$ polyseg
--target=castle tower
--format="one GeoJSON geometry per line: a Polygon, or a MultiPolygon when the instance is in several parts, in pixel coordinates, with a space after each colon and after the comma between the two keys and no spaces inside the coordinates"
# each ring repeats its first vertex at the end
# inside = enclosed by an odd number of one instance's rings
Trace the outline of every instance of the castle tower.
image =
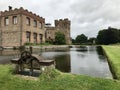
{"type": "Polygon", "coordinates": [[[70,30],[71,22],[72,21],[68,20],[68,18],[63,19],[55,20],[55,27],[56,31],[58,31],[64,33],[66,40],[66,44],[71,44],[70,30]]]}

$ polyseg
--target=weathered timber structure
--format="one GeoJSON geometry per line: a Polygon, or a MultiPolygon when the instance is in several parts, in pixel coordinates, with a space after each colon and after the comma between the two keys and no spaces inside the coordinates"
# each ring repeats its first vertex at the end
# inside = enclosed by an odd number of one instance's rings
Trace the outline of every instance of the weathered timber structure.
{"type": "Polygon", "coordinates": [[[41,70],[42,72],[42,67],[45,66],[49,66],[54,65],[54,60],[46,60],[42,57],[38,55],[34,54],[29,53],[31,52],[25,51],[21,53],[21,56],[22,57],[13,59],[10,61],[14,64],[16,64],[16,70],[15,71],[16,73],[23,72],[25,68],[31,69],[30,70],[30,75],[33,75],[33,70],[36,69],[41,70]]]}

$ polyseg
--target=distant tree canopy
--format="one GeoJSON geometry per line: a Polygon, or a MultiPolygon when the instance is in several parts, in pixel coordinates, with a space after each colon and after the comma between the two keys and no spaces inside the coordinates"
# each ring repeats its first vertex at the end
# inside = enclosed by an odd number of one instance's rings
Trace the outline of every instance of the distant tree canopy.
{"type": "Polygon", "coordinates": [[[98,32],[97,39],[98,44],[104,44],[109,45],[107,44],[112,44],[120,42],[120,30],[113,28],[107,28],[109,29],[105,29],[98,32]]]}
{"type": "Polygon", "coordinates": [[[72,39],[72,44],[75,44],[76,43],[75,39],[72,39]]]}
{"type": "Polygon", "coordinates": [[[87,36],[86,36],[83,34],[79,35],[78,35],[75,40],[77,42],[75,43],[80,43],[80,44],[88,42],[87,41],[87,36]]]}
{"type": "Polygon", "coordinates": [[[66,42],[65,35],[63,33],[59,32],[58,31],[55,35],[55,44],[61,45],[66,44],[66,42]]]}

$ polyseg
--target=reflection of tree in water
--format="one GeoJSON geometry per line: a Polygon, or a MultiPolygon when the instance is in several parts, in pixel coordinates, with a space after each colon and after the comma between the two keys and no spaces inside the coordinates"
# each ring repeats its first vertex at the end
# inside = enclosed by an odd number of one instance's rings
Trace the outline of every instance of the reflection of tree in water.
{"type": "Polygon", "coordinates": [[[96,51],[96,46],[89,46],[89,51],[91,52],[94,51],[92,52],[96,51]]]}
{"type": "Polygon", "coordinates": [[[97,51],[98,55],[104,55],[103,50],[101,46],[97,46],[96,49],[97,47],[97,51]]]}
{"type": "Polygon", "coordinates": [[[82,53],[78,53],[77,56],[80,58],[85,58],[86,54],[82,53]]]}
{"type": "Polygon", "coordinates": [[[80,47],[76,49],[76,51],[81,52],[87,52],[88,51],[88,47],[86,46],[80,46],[80,47]]]}
{"type": "Polygon", "coordinates": [[[56,64],[56,68],[61,71],[64,72],[70,72],[70,55],[68,54],[64,55],[60,55],[55,57],[56,64]]]}
{"type": "Polygon", "coordinates": [[[96,47],[99,60],[103,62],[106,62],[106,60],[103,50],[101,46],[98,46],[96,47]]]}

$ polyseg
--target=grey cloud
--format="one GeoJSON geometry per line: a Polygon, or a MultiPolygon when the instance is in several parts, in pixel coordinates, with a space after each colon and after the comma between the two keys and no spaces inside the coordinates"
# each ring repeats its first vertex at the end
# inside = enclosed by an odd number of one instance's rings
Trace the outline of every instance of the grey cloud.
{"type": "Polygon", "coordinates": [[[78,19],[82,22],[86,21],[90,22],[88,21],[93,21],[100,18],[104,18],[106,20],[112,20],[112,21],[116,20],[120,20],[119,16],[120,14],[119,8],[120,8],[119,6],[118,8],[118,2],[117,4],[112,2],[112,0],[90,0],[92,1],[88,0],[84,0],[84,2],[82,2],[82,3],[78,1],[78,3],[74,4],[71,6],[71,10],[73,11],[75,15],[73,16],[79,16],[79,17],[78,19]]]}
{"type": "Polygon", "coordinates": [[[90,37],[96,36],[98,31],[102,29],[109,27],[107,26],[117,27],[115,28],[120,28],[120,0],[30,0],[32,1],[28,0],[6,0],[2,1],[2,0],[0,2],[0,6],[1,6],[0,10],[5,10],[9,8],[7,6],[11,5],[16,8],[23,7],[28,10],[33,12],[39,15],[44,17],[46,20],[46,22],[49,22],[53,24],[55,19],[65,18],[68,17],[71,21],[71,35],[74,39],[78,34],[82,34],[83,33],[89,36],[90,37]]]}

